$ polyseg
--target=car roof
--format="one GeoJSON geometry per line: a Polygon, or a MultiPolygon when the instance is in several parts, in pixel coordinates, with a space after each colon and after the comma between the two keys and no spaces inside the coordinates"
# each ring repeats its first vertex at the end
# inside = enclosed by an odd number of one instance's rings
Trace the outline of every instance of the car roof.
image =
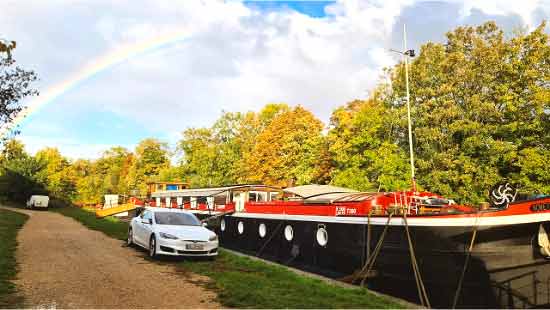
{"type": "Polygon", "coordinates": [[[170,208],[154,207],[147,207],[144,209],[154,212],[170,212],[181,213],[192,214],[191,212],[181,209],[170,208]]]}

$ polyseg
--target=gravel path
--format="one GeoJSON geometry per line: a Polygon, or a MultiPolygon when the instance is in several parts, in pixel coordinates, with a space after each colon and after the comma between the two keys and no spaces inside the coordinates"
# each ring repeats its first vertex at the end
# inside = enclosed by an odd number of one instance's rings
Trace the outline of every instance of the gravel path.
{"type": "Polygon", "coordinates": [[[17,236],[18,246],[16,254],[19,270],[16,282],[19,291],[24,295],[26,307],[55,308],[220,308],[215,293],[208,291],[198,284],[209,279],[197,275],[178,273],[173,265],[151,262],[145,259],[146,254],[138,249],[127,247],[124,242],[110,238],[102,233],[88,229],[73,219],[52,212],[11,209],[31,216],[17,236]]]}

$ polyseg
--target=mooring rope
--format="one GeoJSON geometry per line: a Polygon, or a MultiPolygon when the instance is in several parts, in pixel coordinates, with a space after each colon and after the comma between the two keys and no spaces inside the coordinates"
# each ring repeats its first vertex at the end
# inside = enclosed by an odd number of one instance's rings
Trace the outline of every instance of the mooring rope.
{"type": "Polygon", "coordinates": [[[416,258],[409,229],[406,213],[405,211],[403,217],[405,224],[405,229],[407,237],[409,248],[412,266],[415,277],[416,284],[419,298],[422,305],[428,308],[432,308],[431,307],[426,290],[416,258]]]}
{"type": "Polygon", "coordinates": [[[391,212],[388,217],[386,224],[377,244],[371,256],[367,260],[364,265],[358,273],[354,277],[352,282],[355,282],[359,276],[365,275],[359,285],[364,286],[364,283],[368,277],[368,275],[371,271],[371,270],[382,247],[385,236],[389,227],[390,222],[394,212],[391,212]],[[366,269],[366,274],[365,272],[366,269]]]}
{"type": "Polygon", "coordinates": [[[470,259],[477,233],[479,215],[479,211],[476,216],[476,220],[474,226],[471,241],[470,239],[470,244],[467,255],[466,256],[465,261],[460,278],[458,284],[453,301],[452,309],[455,309],[458,301],[459,296],[460,296],[464,278],[470,259]]]}

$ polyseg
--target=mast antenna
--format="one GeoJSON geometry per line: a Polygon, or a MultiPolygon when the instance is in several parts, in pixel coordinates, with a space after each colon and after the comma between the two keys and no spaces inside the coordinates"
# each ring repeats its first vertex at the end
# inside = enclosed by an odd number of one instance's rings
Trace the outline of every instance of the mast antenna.
{"type": "Polygon", "coordinates": [[[406,99],[407,109],[408,131],[409,150],[410,156],[411,177],[412,185],[412,189],[415,193],[417,191],[416,184],[415,174],[414,157],[412,135],[412,123],[411,119],[410,96],[409,85],[408,62],[408,57],[415,57],[415,52],[413,49],[407,50],[406,31],[406,26],[404,23],[403,28],[403,51],[399,51],[391,49],[390,51],[398,53],[402,55],[405,67],[406,99]]]}
{"type": "Polygon", "coordinates": [[[409,86],[408,63],[408,56],[414,57],[414,50],[407,50],[406,31],[406,26],[404,23],[403,28],[403,49],[404,51],[403,55],[405,67],[406,83],[406,95],[407,107],[408,129],[409,146],[410,158],[411,172],[411,176],[413,191],[416,192],[416,183],[415,175],[414,156],[413,150],[412,131],[411,117],[410,98],[409,86]]]}

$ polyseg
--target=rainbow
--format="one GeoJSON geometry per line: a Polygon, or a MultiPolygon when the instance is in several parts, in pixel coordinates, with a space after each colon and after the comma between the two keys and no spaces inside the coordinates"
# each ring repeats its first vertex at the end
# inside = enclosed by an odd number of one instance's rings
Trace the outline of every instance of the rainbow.
{"type": "Polygon", "coordinates": [[[187,31],[179,30],[168,34],[155,37],[151,39],[136,43],[123,46],[103,56],[96,59],[66,79],[59,83],[50,87],[39,96],[30,101],[26,108],[17,115],[11,122],[0,127],[0,137],[4,137],[8,134],[28,116],[36,112],[42,107],[52,102],[81,83],[106,70],[136,56],[142,55],[162,47],[186,40],[189,36],[187,31]]]}

